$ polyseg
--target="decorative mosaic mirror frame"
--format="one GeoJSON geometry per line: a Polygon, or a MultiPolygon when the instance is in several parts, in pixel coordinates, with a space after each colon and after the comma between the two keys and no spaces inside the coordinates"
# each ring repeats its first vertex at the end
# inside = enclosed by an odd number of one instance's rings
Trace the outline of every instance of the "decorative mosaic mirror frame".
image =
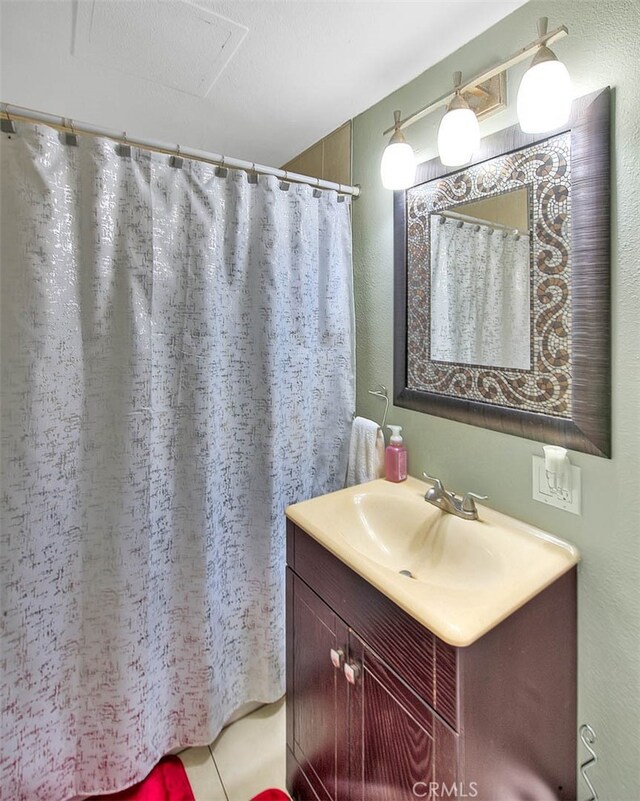
{"type": "Polygon", "coordinates": [[[610,92],[608,88],[575,101],[568,126],[541,137],[523,134],[517,125],[484,139],[479,154],[472,164],[450,173],[437,159],[419,165],[414,187],[394,194],[394,399],[395,405],[596,455],[610,457],[610,239],[609,184],[610,92]],[[430,354],[430,218],[432,213],[525,186],[530,188],[531,272],[531,367],[529,371],[431,361],[430,354]],[[545,214],[545,198],[552,197],[552,214],[545,214]]]}

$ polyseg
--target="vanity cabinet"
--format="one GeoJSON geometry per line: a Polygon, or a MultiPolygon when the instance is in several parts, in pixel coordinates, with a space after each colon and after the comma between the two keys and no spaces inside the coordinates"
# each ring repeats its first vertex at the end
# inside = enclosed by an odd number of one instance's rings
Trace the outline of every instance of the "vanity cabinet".
{"type": "Polygon", "coordinates": [[[289,684],[292,738],[290,744],[295,763],[304,766],[304,777],[298,776],[295,795],[300,801],[318,798],[324,801],[373,800],[414,801],[413,788],[437,775],[442,782],[453,783],[457,735],[436,716],[433,710],[423,701],[293,572],[289,571],[292,623],[292,673],[289,684]],[[440,758],[436,769],[436,752],[440,758]]]}
{"type": "Polygon", "coordinates": [[[288,789],[295,801],[413,801],[417,798],[475,798],[479,801],[574,801],[576,794],[576,612],[575,569],[571,570],[484,636],[467,648],[456,648],[439,639],[293,523],[287,522],[287,759],[288,789]]]}

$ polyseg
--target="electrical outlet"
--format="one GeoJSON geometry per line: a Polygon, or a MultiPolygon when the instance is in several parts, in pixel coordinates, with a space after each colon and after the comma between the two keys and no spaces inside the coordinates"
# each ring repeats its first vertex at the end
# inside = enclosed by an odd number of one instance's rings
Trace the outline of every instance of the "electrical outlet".
{"type": "Polygon", "coordinates": [[[570,464],[571,478],[571,489],[562,497],[552,490],[547,479],[544,457],[534,455],[532,467],[532,481],[533,499],[548,504],[577,515],[581,515],[581,469],[570,464]]]}

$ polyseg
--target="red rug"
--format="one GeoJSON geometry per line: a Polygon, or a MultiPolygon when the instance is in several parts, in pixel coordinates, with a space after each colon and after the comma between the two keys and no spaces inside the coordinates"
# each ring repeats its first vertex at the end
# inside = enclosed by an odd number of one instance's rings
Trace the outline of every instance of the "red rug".
{"type": "MultiPolygon", "coordinates": [[[[141,782],[123,791],[105,796],[94,796],[87,801],[195,801],[183,764],[177,756],[168,756],[163,758],[141,782]]],[[[289,795],[277,789],[268,789],[256,796],[250,801],[289,801],[289,795]]]]}
{"type": "Polygon", "coordinates": [[[95,796],[89,801],[195,801],[183,764],[177,756],[168,756],[163,758],[141,782],[123,791],[105,796],[95,796]]]}

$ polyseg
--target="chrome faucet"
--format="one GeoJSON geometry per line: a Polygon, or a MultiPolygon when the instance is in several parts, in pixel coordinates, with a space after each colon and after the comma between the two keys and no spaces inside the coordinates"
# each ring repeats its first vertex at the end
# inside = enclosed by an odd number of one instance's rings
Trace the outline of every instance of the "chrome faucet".
{"type": "Polygon", "coordinates": [[[446,491],[440,479],[430,476],[424,471],[423,476],[428,480],[433,482],[433,486],[425,494],[425,500],[443,511],[454,515],[466,520],[478,520],[478,513],[474,499],[480,500],[484,500],[489,497],[478,495],[472,492],[467,492],[461,500],[453,492],[446,491]]]}

